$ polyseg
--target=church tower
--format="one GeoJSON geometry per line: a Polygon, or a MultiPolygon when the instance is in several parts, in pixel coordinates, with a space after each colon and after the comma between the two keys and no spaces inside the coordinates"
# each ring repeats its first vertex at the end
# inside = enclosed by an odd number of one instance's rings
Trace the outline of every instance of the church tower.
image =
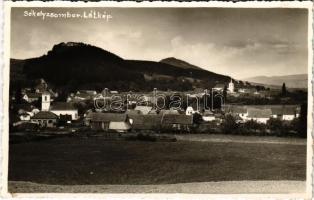
{"type": "Polygon", "coordinates": [[[232,77],[231,80],[228,86],[228,88],[229,92],[233,93],[234,91],[234,84],[232,80],[232,77]]]}
{"type": "Polygon", "coordinates": [[[50,101],[51,103],[50,94],[51,93],[45,92],[43,93],[42,94],[42,103],[41,110],[44,111],[49,111],[50,107],[50,101]]]}

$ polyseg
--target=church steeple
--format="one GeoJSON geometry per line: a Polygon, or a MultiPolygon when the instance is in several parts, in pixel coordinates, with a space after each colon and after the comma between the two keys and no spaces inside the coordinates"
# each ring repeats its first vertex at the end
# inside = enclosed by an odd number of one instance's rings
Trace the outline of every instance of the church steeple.
{"type": "Polygon", "coordinates": [[[232,77],[228,86],[228,88],[229,92],[233,93],[234,91],[234,84],[232,79],[232,77]]]}
{"type": "Polygon", "coordinates": [[[51,103],[50,97],[50,93],[48,92],[43,92],[42,95],[42,105],[41,110],[44,111],[49,111],[50,109],[50,101],[51,103]]]}

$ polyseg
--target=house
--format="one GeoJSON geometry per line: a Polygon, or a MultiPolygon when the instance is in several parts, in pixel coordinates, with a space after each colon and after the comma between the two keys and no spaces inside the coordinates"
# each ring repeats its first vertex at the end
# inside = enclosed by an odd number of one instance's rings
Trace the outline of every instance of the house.
{"type": "Polygon", "coordinates": [[[139,115],[132,118],[132,129],[135,130],[160,130],[161,124],[162,115],[139,115]]]}
{"type": "Polygon", "coordinates": [[[129,118],[130,123],[133,124],[134,118],[138,118],[140,116],[138,115],[143,115],[141,111],[137,110],[130,109],[126,110],[125,115],[126,113],[129,118]]]}
{"type": "Polygon", "coordinates": [[[268,110],[264,112],[269,112],[268,109],[271,112],[270,117],[274,118],[278,118],[282,120],[290,121],[298,117],[299,117],[300,107],[301,106],[295,105],[225,105],[224,104],[223,109],[226,114],[231,114],[234,116],[236,115],[241,117],[244,121],[251,120],[249,116],[249,110],[268,110]]]}
{"type": "Polygon", "coordinates": [[[246,119],[247,115],[248,115],[247,111],[247,107],[246,106],[238,105],[223,105],[222,107],[223,111],[227,114],[237,115],[241,117],[242,119],[246,119]]]}
{"type": "Polygon", "coordinates": [[[194,89],[193,93],[197,94],[201,94],[204,95],[205,93],[205,89],[201,88],[194,88],[194,89]]]}
{"type": "Polygon", "coordinates": [[[41,95],[40,93],[36,93],[26,92],[23,96],[22,98],[26,101],[30,103],[37,101],[40,99],[41,95]]]}
{"type": "Polygon", "coordinates": [[[139,105],[135,107],[134,110],[139,111],[143,114],[146,115],[152,110],[152,107],[150,106],[139,106],[139,105]]]}
{"type": "Polygon", "coordinates": [[[274,118],[278,118],[282,120],[290,121],[298,117],[299,117],[300,108],[298,106],[294,105],[276,105],[271,107],[272,113],[272,117],[274,118]]]}
{"type": "Polygon", "coordinates": [[[206,110],[202,115],[203,122],[204,121],[209,122],[210,121],[214,121],[215,120],[215,116],[210,110],[206,110]]]}
{"type": "Polygon", "coordinates": [[[76,94],[86,94],[91,95],[95,95],[98,93],[94,90],[80,90],[76,92],[78,93],[76,94]]]}
{"type": "Polygon", "coordinates": [[[58,120],[59,124],[59,125],[63,125],[70,124],[72,120],[72,116],[67,114],[60,114],[59,117],[59,122],[58,120]]]}
{"type": "Polygon", "coordinates": [[[55,102],[55,103],[51,105],[51,107],[50,111],[59,116],[60,117],[62,115],[67,115],[71,116],[71,120],[78,120],[78,109],[74,107],[72,103],[62,102],[55,102]]]}
{"type": "Polygon", "coordinates": [[[58,119],[58,116],[55,114],[49,111],[40,111],[40,112],[36,114],[32,117],[31,118],[31,122],[39,124],[42,127],[55,127],[57,123],[58,119]]]}
{"type": "Polygon", "coordinates": [[[143,113],[139,110],[127,109],[129,110],[125,110],[127,111],[125,112],[128,116],[133,115],[140,115],[143,113]]]}
{"type": "Polygon", "coordinates": [[[92,95],[91,95],[87,93],[77,93],[79,94],[75,94],[73,97],[69,97],[69,100],[67,101],[77,100],[75,101],[80,101],[87,100],[92,98],[92,95]]]}
{"type": "Polygon", "coordinates": [[[173,110],[175,109],[169,110],[167,110],[163,109],[159,111],[159,114],[162,115],[179,115],[180,114],[178,110],[173,110]]]}
{"type": "Polygon", "coordinates": [[[119,92],[117,91],[110,91],[110,94],[119,94],[119,92]]]}
{"type": "Polygon", "coordinates": [[[180,115],[166,114],[162,116],[161,123],[162,129],[168,130],[181,131],[185,131],[189,132],[190,131],[192,126],[193,126],[193,116],[191,115],[180,115]]]}
{"type": "Polygon", "coordinates": [[[99,130],[108,131],[110,130],[120,132],[126,132],[131,129],[131,124],[130,124],[128,116],[126,114],[114,113],[90,113],[88,117],[90,118],[90,125],[93,130],[99,130]]]}
{"type": "Polygon", "coordinates": [[[186,110],[186,115],[192,115],[196,112],[193,108],[192,106],[188,106],[186,110]]]}
{"type": "Polygon", "coordinates": [[[246,119],[247,120],[252,120],[257,122],[260,123],[266,124],[268,120],[269,120],[272,115],[272,110],[269,108],[264,109],[248,108],[248,115],[246,119]]]}
{"type": "Polygon", "coordinates": [[[60,117],[60,115],[70,115],[73,121],[78,119],[78,109],[76,109],[73,105],[73,104],[66,102],[56,102],[51,105],[50,93],[49,92],[46,92],[42,93],[42,111],[50,111],[60,117]]]}
{"type": "Polygon", "coordinates": [[[31,118],[30,114],[26,113],[24,113],[19,116],[19,117],[21,121],[30,121],[31,118]]]}

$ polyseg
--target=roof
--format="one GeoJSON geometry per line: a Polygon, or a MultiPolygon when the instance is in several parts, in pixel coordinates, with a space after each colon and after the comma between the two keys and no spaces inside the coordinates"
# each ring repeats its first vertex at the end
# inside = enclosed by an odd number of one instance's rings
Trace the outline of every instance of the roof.
{"type": "Polygon", "coordinates": [[[178,110],[160,110],[160,113],[158,114],[165,115],[169,115],[167,114],[172,115],[179,115],[179,114],[178,110]]]}
{"type": "Polygon", "coordinates": [[[78,93],[80,94],[75,94],[75,98],[79,98],[86,99],[91,97],[91,95],[86,93],[78,93]]]}
{"type": "Polygon", "coordinates": [[[129,115],[138,115],[142,114],[140,110],[138,110],[128,109],[127,111],[126,109],[126,114],[129,115]]]}
{"type": "Polygon", "coordinates": [[[150,110],[148,114],[150,115],[154,115],[158,114],[157,111],[158,110],[151,110],[151,112],[150,110]]]}
{"type": "Polygon", "coordinates": [[[26,94],[28,98],[39,98],[43,95],[40,93],[33,93],[27,92],[26,94]]]}
{"type": "Polygon", "coordinates": [[[49,111],[41,111],[39,112],[32,117],[32,119],[58,119],[58,116],[55,114],[49,111]]]}
{"type": "Polygon", "coordinates": [[[127,116],[126,114],[116,113],[99,113],[93,112],[88,114],[88,118],[89,116],[92,122],[123,122],[127,120],[127,116]]]}
{"type": "Polygon", "coordinates": [[[270,108],[266,109],[262,109],[248,108],[248,117],[251,118],[267,118],[271,117],[272,113],[271,109],[270,108]]]}
{"type": "Polygon", "coordinates": [[[272,113],[274,115],[295,115],[297,112],[297,107],[295,106],[289,106],[284,105],[280,106],[275,106],[271,107],[272,113]]]}
{"type": "Polygon", "coordinates": [[[203,116],[214,116],[213,112],[209,111],[211,110],[206,110],[205,112],[204,110],[203,116]]]}
{"type": "Polygon", "coordinates": [[[137,110],[142,112],[142,114],[148,114],[150,110],[151,112],[152,108],[151,106],[136,106],[134,110],[137,110]]]}
{"type": "Polygon", "coordinates": [[[98,93],[94,90],[80,90],[76,93],[82,94],[86,93],[84,94],[88,94],[93,95],[98,93]]]}
{"type": "Polygon", "coordinates": [[[246,106],[234,105],[224,105],[224,109],[226,113],[230,113],[228,112],[233,113],[239,114],[242,113],[247,113],[247,108],[246,106]]]}
{"type": "Polygon", "coordinates": [[[73,105],[72,103],[62,102],[55,102],[55,103],[51,105],[51,110],[77,110],[73,105]]]}
{"type": "Polygon", "coordinates": [[[233,113],[237,114],[242,113],[247,113],[247,110],[252,109],[257,109],[261,110],[270,109],[272,114],[275,115],[294,115],[299,112],[299,106],[297,105],[224,105],[224,109],[226,113],[233,113]]]}
{"type": "Polygon", "coordinates": [[[163,114],[162,120],[162,124],[177,124],[192,125],[193,123],[193,116],[191,115],[179,115],[165,114],[164,116],[163,114]]]}
{"type": "Polygon", "coordinates": [[[161,125],[161,121],[162,117],[161,115],[140,115],[132,117],[133,121],[132,125],[133,129],[152,129],[157,127],[161,125]]]}

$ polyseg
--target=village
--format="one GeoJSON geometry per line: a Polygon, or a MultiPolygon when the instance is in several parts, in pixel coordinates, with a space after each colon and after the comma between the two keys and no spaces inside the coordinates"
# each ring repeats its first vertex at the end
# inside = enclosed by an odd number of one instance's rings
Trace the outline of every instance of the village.
{"type": "MultiPolygon", "coordinates": [[[[251,86],[237,88],[232,79],[226,84],[219,83],[213,88],[207,89],[197,88],[193,91],[186,92],[158,91],[156,87],[152,92],[125,92],[113,91],[106,88],[100,92],[93,90],[81,90],[68,94],[65,101],[58,100],[58,93],[49,88],[45,80],[41,79],[35,88],[21,88],[21,94],[12,96],[10,111],[10,132],[19,132],[23,131],[34,132],[71,132],[124,133],[213,133],[265,135],[281,135],[285,134],[299,136],[298,131],[300,124],[301,105],[295,104],[283,104],[249,105],[233,103],[228,103],[227,99],[234,99],[245,97],[270,100],[274,98],[273,91],[266,90],[258,90],[251,86]]],[[[281,99],[287,100],[287,96],[281,99]]]]}

